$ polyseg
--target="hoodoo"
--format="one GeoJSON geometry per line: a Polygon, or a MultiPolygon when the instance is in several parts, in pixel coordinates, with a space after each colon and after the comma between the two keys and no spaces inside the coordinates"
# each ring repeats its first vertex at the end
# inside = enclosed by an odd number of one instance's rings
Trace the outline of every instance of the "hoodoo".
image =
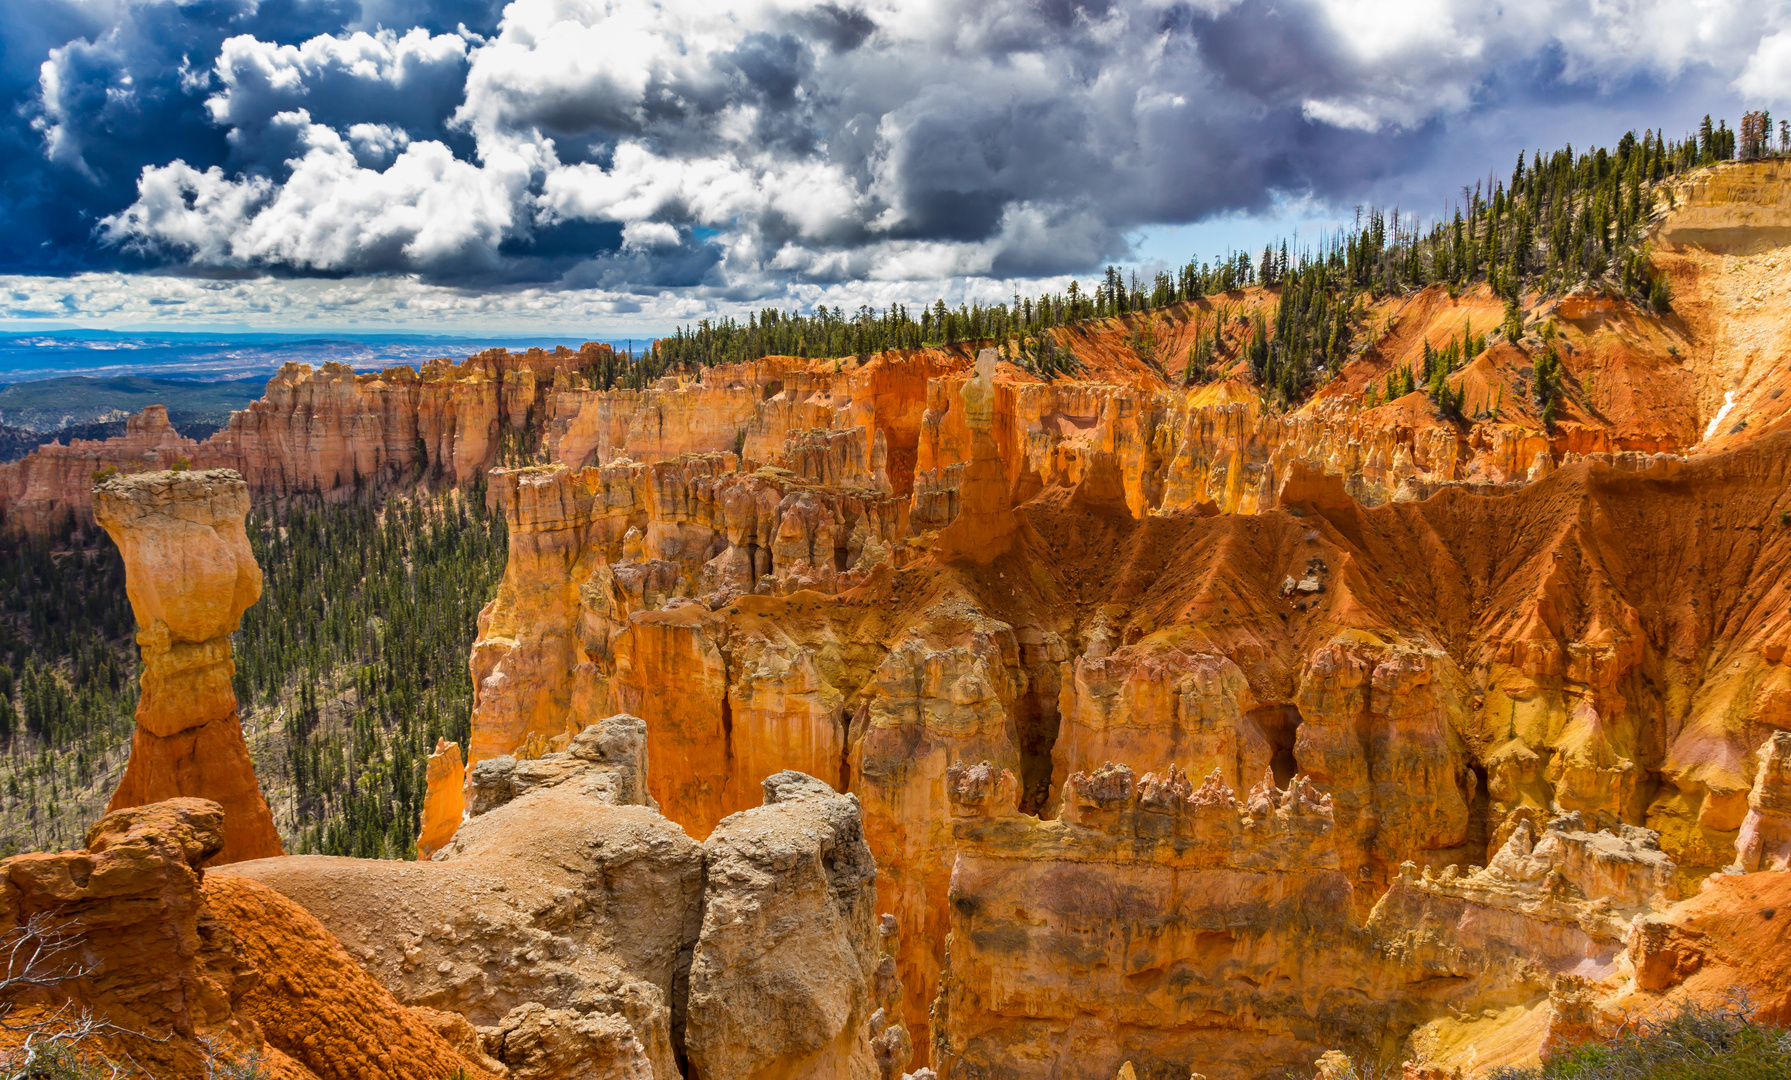
{"type": "Polygon", "coordinates": [[[113,475],[93,488],[94,513],[122,553],[129,599],[137,621],[142,662],[141,691],[129,764],[108,808],[114,811],[183,796],[210,799],[225,808],[224,843],[218,863],[280,855],[283,850],[243,737],[232,681],[234,666],[229,635],[238,628],[242,614],[261,594],[262,578],[243,525],[249,506],[249,487],[235,471],[211,470],[113,475]]]}

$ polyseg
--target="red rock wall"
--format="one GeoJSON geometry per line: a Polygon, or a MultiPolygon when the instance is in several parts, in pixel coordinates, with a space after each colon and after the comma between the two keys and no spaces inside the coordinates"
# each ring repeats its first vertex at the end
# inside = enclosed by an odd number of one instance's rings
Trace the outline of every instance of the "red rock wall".
{"type": "Polygon", "coordinates": [[[609,347],[589,344],[582,352],[532,350],[519,356],[495,349],[456,365],[443,361],[358,374],[344,364],[287,364],[269,381],[265,396],[232,416],[227,427],[200,443],[182,438],[168,426],[164,407],[152,406],[128,422],[125,437],[43,447],[18,462],[0,465],[0,501],[6,529],[41,536],[70,522],[85,529],[93,524],[89,492],[98,472],[108,469],[129,472],[170,468],[182,457],[194,468],[230,468],[244,476],[258,502],[314,491],[330,499],[417,479],[437,479],[463,486],[476,484],[495,460],[502,430],[521,432],[532,416],[544,426],[553,382],[597,361],[609,347]]]}

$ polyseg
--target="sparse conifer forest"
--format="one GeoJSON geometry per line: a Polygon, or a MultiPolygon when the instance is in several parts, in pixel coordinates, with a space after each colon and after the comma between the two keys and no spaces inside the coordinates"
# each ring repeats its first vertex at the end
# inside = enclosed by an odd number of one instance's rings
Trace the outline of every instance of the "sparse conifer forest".
{"type": "MultiPolygon", "coordinates": [[[[1666,281],[1651,270],[1643,228],[1671,199],[1663,182],[1710,163],[1791,153],[1782,121],[1776,146],[1769,114],[1748,113],[1739,132],[1706,116],[1697,132],[1675,141],[1654,130],[1626,133],[1614,148],[1521,152],[1509,176],[1489,175],[1464,188],[1447,217],[1424,220],[1396,209],[1361,208],[1349,228],[1295,249],[1287,241],[1266,245],[1256,258],[1243,251],[1191,262],[1146,281],[1110,265],[1091,292],[1072,280],[1063,290],[994,304],[937,302],[916,312],[900,304],[882,310],[817,307],[812,314],[766,308],[745,319],[703,320],[656,343],[651,374],[787,355],[806,357],[867,355],[890,349],[998,346],[1015,364],[1044,379],[1077,375],[1075,362],[1058,360],[1066,331],[1094,320],[1137,322],[1147,312],[1196,323],[1201,332],[1190,355],[1169,359],[1133,345],[1148,368],[1180,364],[1179,380],[1190,385],[1216,378],[1242,358],[1256,383],[1286,405],[1297,404],[1360,350],[1364,300],[1440,284],[1457,291],[1484,284],[1517,312],[1525,293],[1549,297],[1584,287],[1667,312],[1673,302],[1666,281]],[[1278,294],[1274,317],[1237,326],[1223,312],[1226,298],[1253,286],[1278,294]]],[[[1452,407],[1436,392],[1434,368],[1414,375],[1446,412],[1452,407]]],[[[1450,358],[1451,371],[1474,358],[1470,351],[1450,358]]]]}
{"type": "Polygon", "coordinates": [[[251,516],[248,535],[265,575],[263,598],[245,615],[236,650],[238,702],[256,734],[257,767],[290,851],[366,857],[411,857],[423,802],[425,763],[438,738],[466,743],[473,699],[467,663],[479,610],[493,595],[505,561],[506,537],[502,519],[486,511],[483,488],[384,503],[306,504],[251,516]]]}

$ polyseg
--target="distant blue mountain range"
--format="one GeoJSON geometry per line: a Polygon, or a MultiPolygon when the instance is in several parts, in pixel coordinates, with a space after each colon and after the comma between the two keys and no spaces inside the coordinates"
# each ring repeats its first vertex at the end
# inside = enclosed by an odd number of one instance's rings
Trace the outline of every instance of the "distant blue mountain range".
{"type": "MultiPolygon", "coordinates": [[[[328,361],[346,362],[361,371],[401,364],[418,364],[438,357],[461,358],[498,345],[516,351],[530,347],[579,346],[585,340],[608,340],[599,338],[493,336],[477,338],[460,336],[405,334],[161,333],[72,329],[0,334],[0,384],[66,376],[160,375],[209,380],[266,377],[290,360],[318,365],[328,361]]],[[[649,343],[639,338],[632,343],[637,351],[649,343]]],[[[621,349],[627,343],[618,339],[610,343],[621,349]]]]}

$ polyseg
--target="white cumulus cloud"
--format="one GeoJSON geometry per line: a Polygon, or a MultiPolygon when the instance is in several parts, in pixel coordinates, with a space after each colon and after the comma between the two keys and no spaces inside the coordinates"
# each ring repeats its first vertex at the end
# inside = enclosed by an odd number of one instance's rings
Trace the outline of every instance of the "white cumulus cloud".
{"type": "Polygon", "coordinates": [[[288,266],[314,270],[427,268],[444,265],[491,264],[499,242],[510,231],[531,170],[528,162],[511,156],[479,165],[456,158],[444,144],[432,141],[410,143],[382,171],[363,167],[349,141],[329,127],[312,123],[304,111],[276,114],[270,126],[294,129],[303,154],[290,161],[291,174],[278,184],[260,176],[229,178],[217,167],[201,172],[181,161],[144,170],[136,203],[100,224],[115,242],[145,248],[183,251],[195,262],[217,266],[288,266]]]}

